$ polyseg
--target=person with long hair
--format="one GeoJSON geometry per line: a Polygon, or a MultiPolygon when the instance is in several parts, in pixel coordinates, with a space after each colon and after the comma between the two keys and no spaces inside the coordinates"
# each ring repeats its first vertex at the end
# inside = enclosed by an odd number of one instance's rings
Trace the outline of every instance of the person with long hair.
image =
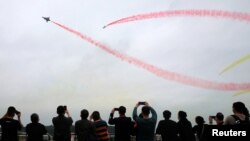
{"type": "Polygon", "coordinates": [[[93,119],[94,122],[92,123],[94,124],[97,138],[97,141],[109,141],[108,131],[108,127],[107,122],[101,119],[99,111],[94,111],[90,117],[91,117],[91,121],[93,119]]]}
{"type": "Polygon", "coordinates": [[[178,113],[178,117],[179,121],[177,123],[178,128],[178,132],[180,140],[181,141],[195,141],[195,137],[194,133],[192,129],[192,125],[190,121],[187,118],[187,113],[183,111],[179,111],[178,113]]]}
{"type": "Polygon", "coordinates": [[[240,102],[234,102],[232,108],[233,114],[229,116],[226,117],[224,124],[227,125],[233,125],[241,123],[249,123],[249,112],[244,103],[239,101],[240,102]]]}

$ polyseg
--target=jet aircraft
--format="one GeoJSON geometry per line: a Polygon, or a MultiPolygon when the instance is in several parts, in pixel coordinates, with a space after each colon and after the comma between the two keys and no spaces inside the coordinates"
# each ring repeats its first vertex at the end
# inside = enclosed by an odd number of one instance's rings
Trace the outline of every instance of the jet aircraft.
{"type": "Polygon", "coordinates": [[[47,22],[51,21],[50,20],[50,17],[41,17],[47,22]]]}

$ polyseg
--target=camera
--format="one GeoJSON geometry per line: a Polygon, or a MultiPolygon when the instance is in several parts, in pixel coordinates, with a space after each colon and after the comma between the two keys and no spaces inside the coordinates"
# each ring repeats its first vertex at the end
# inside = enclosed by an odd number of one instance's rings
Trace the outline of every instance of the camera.
{"type": "Polygon", "coordinates": [[[147,103],[145,102],[140,102],[137,104],[141,105],[145,105],[147,103]]]}
{"type": "Polygon", "coordinates": [[[67,106],[65,106],[67,105],[63,106],[64,110],[67,111],[67,106]]]}
{"type": "Polygon", "coordinates": [[[16,110],[15,113],[17,115],[21,114],[20,113],[20,112],[16,110]]]}
{"type": "Polygon", "coordinates": [[[209,116],[213,119],[215,119],[216,116],[209,116]]]}
{"type": "Polygon", "coordinates": [[[119,108],[114,108],[115,111],[119,111],[119,108]]]}

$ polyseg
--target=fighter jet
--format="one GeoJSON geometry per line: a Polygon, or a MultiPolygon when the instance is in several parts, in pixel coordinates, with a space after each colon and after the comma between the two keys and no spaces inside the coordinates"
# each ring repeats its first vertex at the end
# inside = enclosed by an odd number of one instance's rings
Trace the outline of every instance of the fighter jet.
{"type": "Polygon", "coordinates": [[[50,21],[50,17],[42,17],[45,21],[46,19],[46,22],[50,21]]]}

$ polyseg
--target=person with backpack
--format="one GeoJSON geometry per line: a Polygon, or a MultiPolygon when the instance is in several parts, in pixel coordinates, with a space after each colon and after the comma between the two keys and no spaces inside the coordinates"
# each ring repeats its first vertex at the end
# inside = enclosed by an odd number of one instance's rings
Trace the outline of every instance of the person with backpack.
{"type": "Polygon", "coordinates": [[[249,112],[244,103],[242,102],[234,102],[233,105],[232,109],[234,114],[227,117],[226,118],[224,124],[225,125],[231,125],[242,124],[249,123],[249,112]]]}

